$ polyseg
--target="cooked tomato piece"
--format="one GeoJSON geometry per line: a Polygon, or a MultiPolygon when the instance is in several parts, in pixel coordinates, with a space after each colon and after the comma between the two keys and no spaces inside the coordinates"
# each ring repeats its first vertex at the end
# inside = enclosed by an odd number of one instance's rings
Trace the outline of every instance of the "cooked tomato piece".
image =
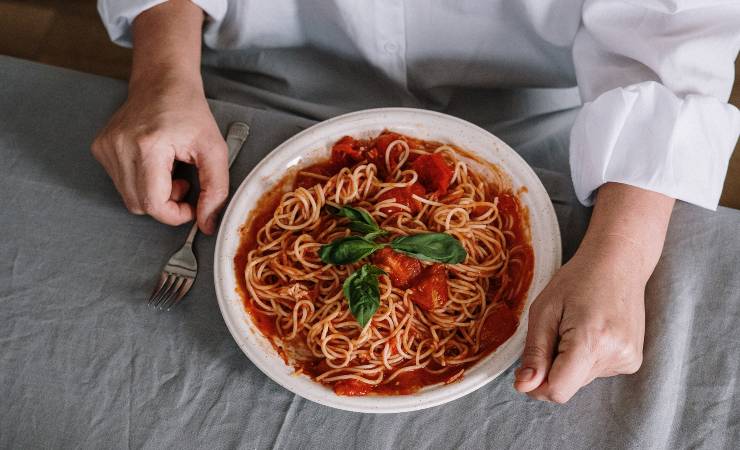
{"type": "Polygon", "coordinates": [[[421,263],[417,259],[392,250],[386,247],[374,253],[372,256],[373,263],[388,273],[391,280],[392,285],[400,289],[405,289],[411,280],[418,276],[421,271],[421,263]]]}
{"type": "Polygon", "coordinates": [[[483,323],[480,335],[481,344],[484,349],[496,348],[505,342],[510,337],[514,334],[518,325],[518,319],[514,312],[505,304],[498,302],[489,313],[483,323]]]}
{"type": "Polygon", "coordinates": [[[362,142],[355,139],[349,136],[345,136],[333,145],[331,153],[331,161],[333,166],[341,168],[342,167],[349,167],[365,159],[364,150],[362,147],[362,142]]]}
{"type": "MultiPolygon", "coordinates": [[[[395,203],[407,206],[413,215],[420,211],[422,206],[421,202],[412,197],[414,195],[421,196],[425,195],[426,191],[422,185],[418,183],[415,183],[409,186],[393,188],[381,194],[378,198],[378,202],[389,199],[395,199],[395,203]]],[[[380,209],[381,212],[390,215],[402,211],[402,208],[395,206],[388,206],[380,209]]]]}
{"type": "Polygon", "coordinates": [[[410,296],[410,300],[422,308],[428,310],[436,309],[445,305],[449,299],[448,294],[448,274],[443,264],[434,264],[425,268],[421,273],[411,284],[414,284],[410,296]]]}
{"type": "Polygon", "coordinates": [[[338,395],[349,396],[362,396],[368,394],[372,390],[373,386],[358,380],[352,379],[342,380],[336,382],[333,387],[334,392],[338,395]]]}
{"type": "Polygon", "coordinates": [[[434,153],[417,157],[412,164],[412,168],[418,173],[420,183],[429,191],[435,191],[442,194],[446,193],[453,176],[453,171],[448,165],[442,156],[438,153],[434,153]]]}
{"type": "Polygon", "coordinates": [[[388,145],[392,142],[396,140],[403,139],[403,137],[399,134],[387,131],[384,132],[377,136],[375,140],[375,146],[384,155],[387,149],[388,145]]]}
{"type": "MultiPolygon", "coordinates": [[[[396,133],[385,131],[375,138],[372,148],[367,152],[367,159],[375,164],[378,169],[378,176],[382,179],[386,179],[388,172],[385,159],[389,144],[396,140],[406,140],[404,137],[396,133]]],[[[398,162],[401,152],[401,146],[394,146],[391,150],[391,154],[389,158],[391,165],[395,166],[398,162]]]]}

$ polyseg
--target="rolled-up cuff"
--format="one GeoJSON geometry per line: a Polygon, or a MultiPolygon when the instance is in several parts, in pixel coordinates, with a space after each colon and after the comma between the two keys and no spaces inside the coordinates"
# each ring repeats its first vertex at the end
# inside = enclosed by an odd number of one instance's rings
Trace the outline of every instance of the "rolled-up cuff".
{"type": "Polygon", "coordinates": [[[570,164],[575,190],[580,201],[588,207],[592,204],[594,191],[607,182],[618,182],[661,193],[715,211],[720,197],[729,159],[737,142],[740,131],[740,110],[711,96],[691,95],[680,98],[664,86],[655,82],[644,82],[627,87],[610,90],[583,106],[572,128],[570,146],[570,164]]]}
{"type": "MultiPolygon", "coordinates": [[[[131,27],[134,20],[140,13],[165,2],[166,0],[137,0],[133,1],[111,0],[98,0],[98,12],[107,31],[111,40],[117,44],[126,47],[132,47],[132,40],[131,27]]],[[[218,21],[223,20],[227,10],[228,5],[227,0],[189,0],[193,3],[200,7],[211,20],[218,21]]]]}

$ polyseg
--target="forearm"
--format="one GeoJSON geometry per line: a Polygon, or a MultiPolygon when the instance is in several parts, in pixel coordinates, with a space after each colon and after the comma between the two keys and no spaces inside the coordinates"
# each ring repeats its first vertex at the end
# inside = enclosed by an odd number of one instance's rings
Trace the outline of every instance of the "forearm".
{"type": "Polygon", "coordinates": [[[605,254],[611,257],[630,261],[629,268],[646,281],[652,273],[661,254],[672,210],[675,200],[665,195],[618,183],[607,183],[600,187],[598,193],[590,223],[579,252],[587,252],[605,254]]]}
{"type": "Polygon", "coordinates": [[[141,13],[133,22],[133,42],[134,46],[130,89],[134,90],[140,87],[151,87],[152,83],[183,83],[193,88],[202,89],[200,74],[201,34],[204,15],[200,8],[188,0],[170,0],[141,13]]]}

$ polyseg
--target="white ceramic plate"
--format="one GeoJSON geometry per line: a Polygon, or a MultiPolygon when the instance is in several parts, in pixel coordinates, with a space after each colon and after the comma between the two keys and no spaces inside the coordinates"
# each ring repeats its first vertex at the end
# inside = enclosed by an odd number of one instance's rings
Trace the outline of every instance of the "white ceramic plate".
{"type": "Polygon", "coordinates": [[[424,110],[401,108],[382,108],[351,113],[325,121],[301,132],[280,145],[264,158],[244,180],[232,198],[221,223],[216,243],[214,267],[215,286],[220,309],[232,336],[248,358],[270,378],[287,389],[305,398],[330,407],[357,412],[387,413],[417,410],[442,404],[463,396],[485,385],[514,363],[523,350],[529,306],[560,265],[561,255],[560,236],[557,221],[551,202],[539,179],[522,158],[503,142],[488,132],[466,121],[447,115],[424,110]],[[303,166],[307,161],[328,157],[332,144],[345,135],[361,138],[377,134],[385,128],[421,139],[451,143],[485,160],[499,165],[510,176],[514,191],[524,185],[528,191],[520,196],[529,211],[532,241],[535,257],[534,274],[523,315],[516,333],[494,352],[466,371],[462,380],[448,385],[429,386],[412,395],[339,397],[329,388],[303,375],[295,375],[294,370],[283,362],[266,338],[260,333],[243,307],[238,293],[233,260],[240,242],[240,229],[261,196],[283,177],[287,169],[303,166]]]}

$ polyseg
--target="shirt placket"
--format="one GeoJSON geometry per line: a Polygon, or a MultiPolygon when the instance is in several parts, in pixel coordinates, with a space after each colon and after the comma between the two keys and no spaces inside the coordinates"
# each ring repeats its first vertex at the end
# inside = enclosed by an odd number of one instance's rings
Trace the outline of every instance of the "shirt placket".
{"type": "Polygon", "coordinates": [[[388,76],[405,89],[407,88],[406,41],[405,14],[403,0],[380,0],[375,2],[374,16],[376,34],[375,53],[378,65],[386,72],[388,76]]]}

